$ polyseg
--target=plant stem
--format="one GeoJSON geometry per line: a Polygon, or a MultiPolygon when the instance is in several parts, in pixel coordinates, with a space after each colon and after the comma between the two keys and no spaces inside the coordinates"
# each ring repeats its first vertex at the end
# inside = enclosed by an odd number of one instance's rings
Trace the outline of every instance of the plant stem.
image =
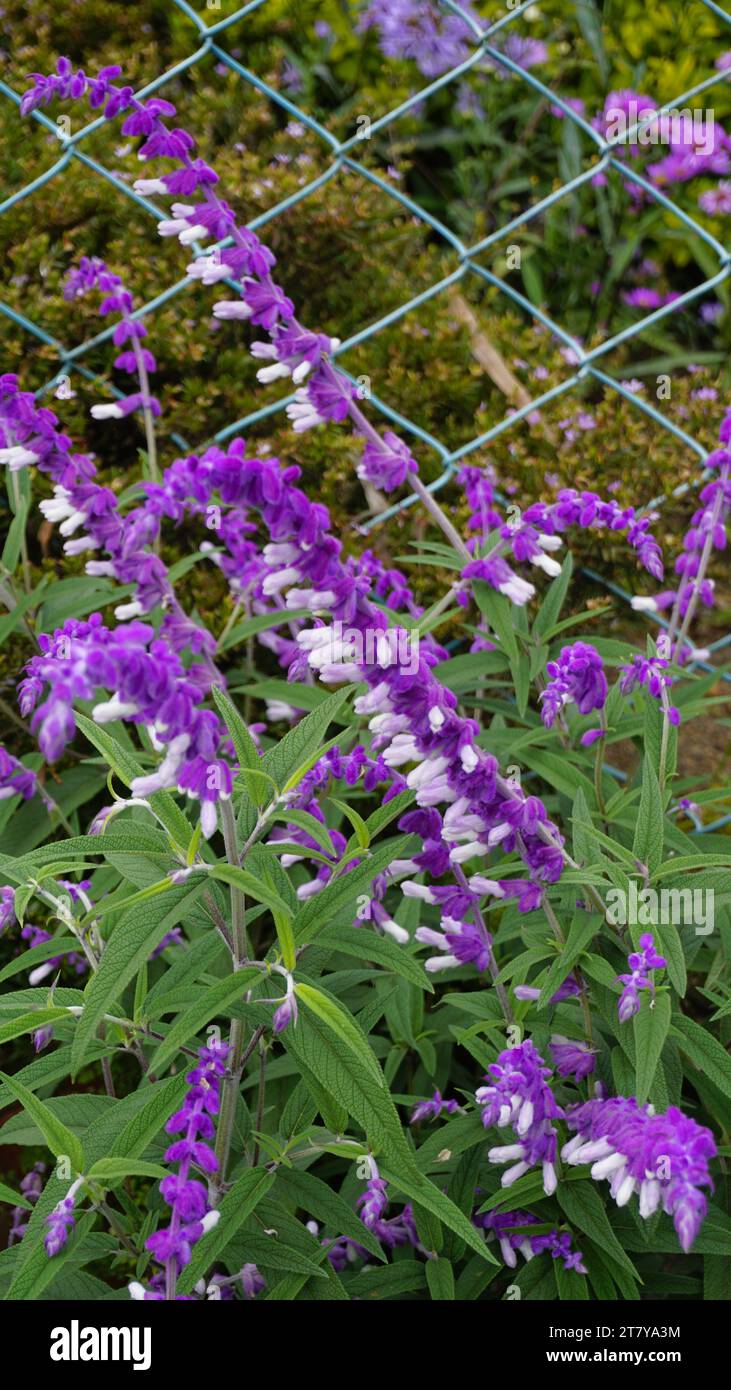
{"type": "MultiPolygon", "coordinates": [[[[259,1053],[260,1057],[258,1091],[255,1130],[257,1135],[262,1131],[266,1086],[267,1048],[260,1039],[259,1046],[259,1053]]],[[[259,1159],[260,1149],[259,1140],[255,1138],[252,1160],[252,1166],[257,1166],[259,1159]]]]}
{"type": "MultiPolygon", "coordinates": [[[[510,1025],[515,1021],[507,992],[502,982],[498,983],[499,970],[496,963],[492,946],[490,946],[489,959],[489,970],[506,1024],[510,1025]]],[[[465,892],[472,897],[472,910],[476,920],[486,935],[489,935],[477,897],[472,891],[461,865],[456,864],[452,866],[455,878],[465,892]]]]}
{"type": "Polygon", "coordinates": [[[229,1044],[232,1050],[229,1059],[230,1074],[223,1081],[220,1114],[216,1138],[215,1151],[218,1162],[216,1185],[219,1190],[225,1181],[232,1139],[242,1064],[244,1025],[241,1020],[233,1019],[229,1036],[229,1044]]]}
{"type": "MultiPolygon", "coordinates": [[[[245,920],[245,896],[241,889],[231,884],[230,889],[232,916],[233,967],[237,969],[246,958],[247,950],[245,920]]],[[[231,800],[227,798],[220,801],[222,826],[227,859],[230,866],[238,868],[240,863],[237,839],[236,821],[231,800]]]]}

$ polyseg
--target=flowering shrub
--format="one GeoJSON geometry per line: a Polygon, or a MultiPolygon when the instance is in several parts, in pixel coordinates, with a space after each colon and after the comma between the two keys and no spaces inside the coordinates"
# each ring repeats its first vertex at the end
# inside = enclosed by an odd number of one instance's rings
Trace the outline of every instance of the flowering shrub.
{"type": "MultiPolygon", "coordinates": [[[[692,834],[730,790],[678,779],[678,749],[688,724],[711,709],[716,673],[693,641],[699,608],[714,606],[715,560],[724,547],[731,496],[731,415],[719,415],[719,436],[671,581],[650,514],[584,487],[558,486],[547,500],[507,506],[493,470],[468,464],[457,474],[458,514],[435,498],[401,434],[381,430],[333,356],[339,340],[298,318],[297,291],[163,96],[137,97],[116,64],[89,75],[64,58],[29,83],[19,115],[79,104],[120,127],[147,165],[138,193],[164,202],[161,257],[179,248],[215,319],[239,329],[263,390],[281,378],[292,388],[288,460],[234,441],[168,460],[160,446],[155,339],[137,313],[130,277],[93,255],[68,268],[66,300],[89,296],[113,325],[114,366],[126,384],[116,403],[94,402],[90,416],[109,432],[137,425],[140,466],[130,487],[116,491],[51,410],[12,373],[0,378],[0,451],[13,518],[1,557],[5,631],[23,643],[17,716],[38,751],[0,751],[3,840],[0,928],[12,948],[2,974],[0,1041],[14,1046],[1,1087],[5,1141],[44,1151],[18,1186],[4,1189],[14,1220],[0,1271],[7,1298],[103,1297],[126,1288],[131,1299],[501,1298],[509,1287],[527,1298],[663,1298],[680,1273],[696,1296],[727,1297],[731,1231],[719,1168],[731,1097],[727,1042],[728,837],[692,834]],[[415,493],[423,523],[404,558],[348,547],[323,504],[300,486],[297,439],[328,424],[347,430],[356,479],[381,494],[415,493]],[[662,634],[638,645],[603,635],[573,600],[571,541],[620,538],[636,578],[635,610],[665,616],[662,634]],[[43,521],[70,560],[83,564],[69,614],[31,580],[23,530],[37,491],[43,521]],[[185,599],[188,570],[210,565],[227,600],[210,624],[185,599]],[[425,609],[405,567],[432,569],[444,588],[425,609]],[[642,755],[629,777],[614,767],[613,748],[630,743],[642,755]]],[[[390,9],[372,5],[371,21],[384,27],[390,9]]]]}

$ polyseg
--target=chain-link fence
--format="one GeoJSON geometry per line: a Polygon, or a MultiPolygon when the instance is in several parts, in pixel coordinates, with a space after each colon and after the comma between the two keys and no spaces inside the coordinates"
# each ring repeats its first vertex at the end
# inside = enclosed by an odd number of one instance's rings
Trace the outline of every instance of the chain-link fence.
{"type": "MultiPolygon", "coordinates": [[[[434,296],[442,294],[468,276],[478,277],[518,306],[562,344],[574,369],[565,380],[509,413],[490,428],[453,450],[370,392],[369,403],[386,420],[433,451],[442,469],[428,488],[439,491],[470,456],[549,402],[571,393],[589,378],[616,392],[695,452],[702,467],[708,453],[702,445],[648,401],[602,368],[609,354],[670,314],[707,294],[731,275],[731,252],[652,182],[621,158],[621,149],[655,119],[680,109],[730,76],[727,72],[716,72],[613,139],[605,138],[566,101],[494,44],[535,2],[526,0],[484,27],[453,0],[438,0],[443,10],[459,17],[472,35],[472,50],[465,60],[378,118],[361,123],[350,137],[341,141],[299,105],[246,67],[225,47],[228,31],[251,13],[267,5],[271,0],[251,0],[232,14],[216,19],[221,0],[208,0],[203,16],[184,0],[169,0],[190,22],[191,53],[137,93],[146,98],[207,57],[212,57],[303,125],[322,142],[331,162],[315,179],[247,224],[257,232],[296,204],[306,204],[307,198],[345,168],[366,180],[431,229],[455,261],[454,270],[400,306],[342,341],[335,355],[340,359],[434,296]],[[419,107],[431,95],[455,82],[486,59],[507,70],[570,120],[592,144],[595,157],[588,167],[483,239],[467,247],[451,229],[356,156],[363,142],[419,107]],[[477,257],[541,217],[547,210],[585,184],[611,169],[669,212],[718,259],[718,271],[683,294],[587,350],[578,339],[516,289],[478,261],[477,257]]],[[[157,221],[168,214],[150,199],[139,194],[87,152],[88,136],[105,124],[102,116],[72,134],[37,110],[31,117],[60,139],[62,154],[46,171],[0,204],[1,215],[61,174],[72,161],[79,161],[96,177],[105,180],[157,221]]],[[[0,299],[0,311],[58,354],[58,369],[40,393],[55,389],[60,379],[75,372],[93,381],[97,376],[84,362],[91,350],[113,336],[111,326],[71,349],[0,299]]],[[[215,442],[223,442],[261,420],[284,410],[294,397],[289,395],[230,424],[214,435],[215,442]]],[[[145,318],[189,287],[191,278],[185,277],[135,310],[133,317],[145,318]]],[[[654,511],[698,484],[685,483],[645,504],[644,511],[654,511]]],[[[412,493],[375,517],[365,528],[376,526],[418,500],[412,493]]],[[[631,595],[591,569],[584,569],[588,576],[628,602],[631,595]]],[[[730,27],[731,16],[710,0],[698,1],[730,27]]],[[[22,95],[0,80],[0,94],[18,106],[22,95]]],[[[711,644],[711,654],[731,643],[731,632],[711,644]]],[[[174,433],[173,440],[183,450],[190,448],[183,436],[174,433]]],[[[715,667],[705,659],[694,664],[711,672],[715,667]]],[[[730,814],[705,829],[715,829],[731,820],[730,814]]],[[[699,482],[709,475],[699,466],[699,482]]],[[[193,247],[194,255],[205,254],[201,247],[193,247]]],[[[667,625],[659,614],[652,620],[667,625]]]]}

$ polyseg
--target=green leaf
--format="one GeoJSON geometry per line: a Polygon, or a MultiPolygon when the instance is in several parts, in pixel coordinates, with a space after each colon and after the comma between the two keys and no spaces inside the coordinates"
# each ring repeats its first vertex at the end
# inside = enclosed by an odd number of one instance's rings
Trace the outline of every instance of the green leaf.
{"type": "MultiPolygon", "coordinates": [[[[143,775],[143,768],[108,732],[80,713],[75,712],[75,722],[87,739],[100,752],[114,772],[129,786],[136,777],[143,775]]],[[[187,849],[192,833],[192,826],[169,793],[163,791],[152,794],[148,799],[161,822],[169,832],[175,843],[183,849],[187,849]]],[[[64,845],[64,853],[68,852],[64,845]]]]}
{"type": "Polygon", "coordinates": [[[407,1164],[413,1161],[383,1074],[364,1037],[353,1020],[349,1020],[346,1041],[335,1028],[310,1006],[300,1013],[296,1027],[287,1029],[281,1036],[281,1041],[292,1055],[313,1075],[326,1094],[340,1106],[362,1126],[374,1151],[385,1150],[407,1164]]]}
{"type": "Polygon", "coordinates": [[[0,619],[0,646],[12,634],[26,612],[37,603],[38,596],[49,582],[49,578],[45,578],[33,592],[20,598],[12,609],[0,619]]]}
{"type": "Polygon", "coordinates": [[[684,1015],[676,1015],[670,1031],[678,1041],[679,1047],[713,1084],[727,1096],[731,1097],[731,1060],[727,1051],[706,1029],[684,1015]]]}
{"type": "Polygon", "coordinates": [[[224,882],[239,888],[248,896],[262,903],[274,913],[279,913],[286,917],[292,917],[290,907],[271,885],[267,884],[246,869],[223,863],[216,865],[211,871],[210,876],[218,881],[224,882]]]}
{"type": "Polygon", "coordinates": [[[33,1204],[21,1193],[15,1191],[0,1181],[0,1202],[19,1207],[28,1210],[32,1210],[33,1204]]]}
{"type": "Polygon", "coordinates": [[[382,1162],[379,1166],[382,1176],[411,1199],[427,1209],[459,1237],[486,1262],[494,1264],[499,1263],[491,1253],[482,1235],[475,1229],[470,1220],[440,1188],[419,1174],[419,1183],[415,1182],[410,1167],[407,1172],[400,1168],[398,1172],[382,1162]]]}
{"type": "Polygon", "coordinates": [[[312,986],[299,982],[295,987],[296,996],[325,1023],[329,1026],[338,1037],[356,1056],[365,1070],[371,1074],[378,1085],[383,1084],[383,1076],[379,1064],[366,1040],[353,1020],[342,1007],[331,998],[312,986]]]}
{"type": "Polygon", "coordinates": [[[19,1015],[0,1026],[0,1045],[26,1033],[31,1033],[42,1027],[63,1020],[70,1023],[73,1016],[65,1009],[53,1007],[34,1011],[19,1015]]]}
{"type": "Polygon", "coordinates": [[[386,1257],[380,1244],[367,1229],[348,1203],[325,1182],[312,1174],[293,1168],[280,1167],[277,1174],[277,1193],[283,1190],[285,1198],[290,1197],[293,1204],[324,1224],[325,1230],[347,1236],[361,1244],[379,1261],[385,1261],[386,1257]]]}
{"type": "Polygon", "coordinates": [[[76,1075],[83,1064],[87,1049],[104,1014],[110,1010],[110,1006],[121,994],[162,939],[184,916],[200,893],[204,883],[199,881],[173,887],[142,910],[134,909],[119,919],[102,955],[98,969],[91,979],[84,994],[83,1012],[78,1023],[72,1046],[72,1074],[76,1075]]]}
{"type": "Polygon", "coordinates": [[[243,969],[211,985],[201,987],[200,996],[190,1008],[178,1015],[152,1059],[151,1068],[154,1074],[159,1075],[184,1045],[214,1017],[243,996],[254,980],[262,977],[257,969],[243,969]]]}
{"type": "Polygon", "coordinates": [[[449,1260],[442,1257],[426,1261],[426,1277],[432,1301],[455,1301],[455,1285],[453,1269],[449,1260]]]}
{"type": "Polygon", "coordinates": [[[318,935],[318,946],[335,950],[362,960],[373,960],[388,970],[400,975],[422,989],[433,992],[433,986],[420,961],[407,953],[407,949],[385,936],[378,935],[366,925],[361,928],[337,925],[328,927],[318,935]]]}
{"type": "Polygon", "coordinates": [[[374,878],[381,873],[397,858],[405,857],[408,847],[413,844],[413,836],[403,835],[389,840],[375,847],[360,865],[331,879],[322,891],[305,903],[295,920],[294,927],[296,940],[299,945],[316,937],[323,928],[337,916],[353,918],[359,895],[371,897],[370,886],[374,878]]]}
{"type": "Polygon", "coordinates": [[[559,954],[550,967],[542,986],[540,998],[536,1003],[536,1010],[540,1011],[548,1005],[550,999],[572,969],[581,954],[601,928],[602,919],[596,914],[588,915],[582,911],[577,911],[570,926],[566,941],[559,954]]]}
{"type": "Polygon", "coordinates": [[[556,1195],[559,1203],[573,1227],[587,1235],[619,1265],[631,1278],[641,1280],[609,1222],[604,1205],[597,1189],[591,1182],[582,1180],[575,1182],[559,1182],[556,1195]]]}
{"type": "Polygon", "coordinates": [[[648,868],[651,874],[657,870],[662,861],[664,829],[663,801],[656,772],[649,757],[644,758],[641,795],[633,846],[633,851],[636,858],[648,868]]]}
{"type": "Polygon", "coordinates": [[[323,750],[324,735],[329,725],[342,708],[355,686],[348,685],[321,702],[313,711],[298,722],[285,736],[276,747],[268,751],[260,762],[261,770],[271,776],[280,791],[293,787],[304,774],[313,755],[320,756],[323,750]]]}
{"type": "Polygon", "coordinates": [[[84,1172],[84,1150],[80,1141],[49,1109],[44,1103],[22,1084],[0,1072],[0,1079],[10,1091],[35,1123],[42,1134],[48,1147],[56,1157],[64,1156],[68,1157],[75,1173],[80,1174],[84,1172]]]}
{"type": "Polygon", "coordinates": [[[649,1098],[658,1063],[669,1030],[671,1018],[671,1004],[670,995],[666,992],[658,993],[652,998],[649,991],[643,991],[640,1012],[633,1017],[636,1060],[636,1097],[639,1104],[644,1104],[649,1098]]]}
{"type": "Polygon", "coordinates": [[[250,799],[256,806],[262,806],[270,796],[273,783],[270,778],[262,774],[261,759],[256,746],[245,721],[230,698],[223,690],[214,686],[212,692],[214,700],[223,718],[234,745],[240,767],[240,773],[250,799]]]}
{"type": "Polygon", "coordinates": [[[159,1180],[168,1176],[168,1170],[157,1164],[139,1159],[115,1158],[99,1159],[86,1175],[89,1180],[95,1182],[104,1187],[112,1187],[128,1176],[139,1176],[148,1177],[159,1180]]]}
{"type": "Polygon", "coordinates": [[[479,608],[486,618],[501,647],[511,660],[511,662],[517,661],[519,653],[512,618],[513,608],[506,596],[499,593],[484,581],[476,580],[473,584],[474,595],[479,608]]]}
{"type": "Polygon", "coordinates": [[[125,1122],[122,1118],[124,1111],[124,1102],[115,1106],[116,1129],[113,1138],[105,1139],[104,1146],[110,1159],[118,1158],[127,1160],[139,1157],[159,1135],[166,1121],[179,1107],[188,1086],[184,1072],[173,1077],[148,1085],[140,1092],[134,1093],[134,1111],[125,1122]]]}
{"type": "Polygon", "coordinates": [[[369,848],[371,838],[369,829],[365,821],[354,808],[343,802],[330,796],[331,801],[347,818],[353,828],[357,842],[361,849],[369,848]]]}

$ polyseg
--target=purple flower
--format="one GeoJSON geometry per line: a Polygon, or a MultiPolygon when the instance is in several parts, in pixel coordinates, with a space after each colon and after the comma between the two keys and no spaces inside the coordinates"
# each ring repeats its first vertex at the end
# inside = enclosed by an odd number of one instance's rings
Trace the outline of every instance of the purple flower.
{"type": "MultiPolygon", "coordinates": [[[[27,1201],[34,1205],[43,1191],[43,1175],[46,1170],[46,1165],[42,1162],[37,1162],[29,1172],[24,1175],[20,1182],[20,1188],[27,1201]]],[[[12,1223],[8,1236],[8,1248],[17,1240],[21,1240],[26,1232],[29,1215],[26,1207],[17,1206],[11,1209],[12,1223]]]]}
{"type": "MultiPolygon", "coordinates": [[[[374,27],[378,28],[381,50],[388,57],[415,61],[425,77],[436,77],[463,62],[469,55],[475,36],[469,24],[457,14],[449,14],[432,0],[371,0],[359,21],[359,30],[374,27]]],[[[478,19],[468,0],[461,5],[462,12],[474,20],[478,19]]]]}
{"type": "Polygon", "coordinates": [[[625,985],[618,1003],[619,1020],[624,1023],[640,1011],[639,990],[649,989],[654,994],[654,978],[650,972],[666,967],[667,961],[656,952],[652,933],[645,933],[640,938],[640,951],[629,953],[628,962],[631,973],[619,975],[616,979],[625,985]]]}
{"type": "Polygon", "coordinates": [[[165,1160],[179,1164],[177,1174],[170,1174],[160,1184],[161,1195],[171,1209],[170,1227],[158,1229],[147,1239],[146,1246],[161,1263],[168,1265],[173,1278],[190,1261],[192,1245],[215,1224],[219,1213],[208,1210],[208,1195],[206,1186],[189,1175],[193,1164],[207,1175],[217,1170],[216,1156],[208,1141],[215,1138],[214,1116],[218,1114],[220,1083],[226,1071],[227,1044],[213,1043],[198,1050],[199,1063],[186,1075],[189,1086],[181,1109],[171,1116],[165,1127],[168,1134],[182,1134],[166,1149],[165,1160]]]}
{"type": "Polygon", "coordinates": [[[563,648],[557,661],[548,661],[546,669],[551,679],[541,695],[543,723],[551,728],[561,709],[569,702],[575,703],[580,714],[603,709],[607,699],[607,684],[601,657],[594,647],[580,640],[563,648]]]}
{"type": "Polygon", "coordinates": [[[716,1144],[711,1132],[672,1106],[664,1115],[655,1114],[649,1105],[639,1105],[635,1098],[618,1097],[606,1100],[593,1100],[569,1110],[566,1117],[569,1127],[577,1133],[562,1149],[562,1156],[570,1165],[592,1163],[591,1176],[595,1180],[609,1179],[612,1196],[618,1206],[625,1206],[638,1191],[640,1216],[646,1220],[661,1206],[672,1218],[682,1248],[687,1254],[695,1240],[706,1212],[706,1199],[700,1188],[712,1185],[707,1162],[716,1155],[716,1144]]]}
{"type": "Polygon", "coordinates": [[[255,1263],[246,1263],[242,1268],[240,1274],[243,1295],[244,1299],[250,1301],[256,1298],[259,1293],[266,1287],[266,1281],[259,1272],[255,1263]]]}
{"type": "MultiPolygon", "coordinates": [[[[444,931],[435,931],[429,928],[416,928],[415,937],[420,943],[436,947],[442,954],[430,957],[423,963],[430,974],[472,963],[480,973],[490,968],[492,939],[480,923],[470,923],[443,915],[441,924],[444,931]]],[[[499,890],[499,886],[495,883],[495,889],[499,890]]],[[[503,896],[498,890],[497,896],[503,896]]]]}
{"type": "Polygon", "coordinates": [[[74,1196],[71,1192],[66,1198],[61,1200],[50,1214],[45,1218],[49,1229],[44,1239],[46,1253],[50,1257],[56,1256],[67,1242],[69,1234],[75,1225],[74,1208],[74,1196]]]}
{"type": "Polygon", "coordinates": [[[578,1083],[594,1071],[596,1063],[596,1051],[583,1042],[568,1039],[562,1035],[552,1035],[550,1042],[550,1048],[553,1061],[558,1074],[563,1077],[572,1075],[578,1083]]]}
{"type": "Polygon", "coordinates": [[[581,1252],[571,1250],[571,1236],[569,1232],[560,1232],[556,1229],[548,1233],[532,1236],[524,1227],[539,1224],[539,1218],[530,1213],[518,1210],[511,1212],[490,1211],[473,1216],[473,1223],[488,1232],[488,1239],[497,1237],[503,1258],[508,1267],[515,1268],[517,1263],[516,1251],[520,1252],[527,1261],[546,1250],[555,1259],[562,1259],[566,1270],[572,1269],[581,1274],[587,1273],[581,1252]]]}
{"type": "Polygon", "coordinates": [[[378,1176],[373,1162],[372,1167],[375,1171],[376,1175],[370,1178],[363,1193],[358,1197],[356,1205],[359,1210],[364,1225],[369,1229],[373,1229],[382,1219],[388,1206],[387,1185],[386,1181],[378,1176]]]}
{"type": "MultiPolygon", "coordinates": [[[[546,62],[549,56],[547,47],[542,41],[515,34],[509,34],[506,40],[500,45],[505,56],[520,68],[526,70],[546,62]]],[[[516,75],[497,60],[488,55],[486,62],[502,77],[513,77],[516,75]]]]}
{"type": "Polygon", "coordinates": [[[0,745],[0,801],[8,799],[16,795],[22,796],[24,800],[30,799],[37,789],[37,782],[36,775],[0,745]]]}
{"type": "Polygon", "coordinates": [[[439,1090],[435,1090],[431,1099],[417,1103],[412,1111],[409,1124],[414,1124],[426,1119],[438,1119],[442,1113],[452,1114],[459,1110],[458,1102],[454,1099],[448,1100],[443,1099],[439,1090]]]}
{"type": "Polygon", "coordinates": [[[0,887],[0,935],[5,931],[7,927],[15,922],[15,889],[9,885],[4,885],[0,887]]]}
{"type": "Polygon", "coordinates": [[[508,1163],[512,1166],[502,1175],[501,1186],[509,1186],[538,1162],[542,1167],[544,1192],[549,1196],[555,1191],[557,1179],[554,1165],[557,1151],[556,1129],[552,1121],[562,1115],[546,1079],[552,1074],[529,1039],[516,1047],[502,1052],[486,1078],[490,1084],[476,1091],[476,1100],[482,1108],[482,1123],[487,1128],[496,1125],[499,1129],[511,1124],[516,1136],[516,1143],[490,1149],[487,1156],[492,1163],[508,1163]]]}
{"type": "Polygon", "coordinates": [[[667,689],[672,686],[672,677],[667,674],[669,645],[668,638],[664,634],[657,640],[658,656],[644,658],[638,653],[634,654],[630,663],[621,668],[622,673],[619,685],[622,694],[627,695],[640,686],[644,686],[648,693],[662,705],[664,713],[670,724],[677,726],[680,722],[680,712],[668,703],[667,689]]]}
{"type": "Polygon", "coordinates": [[[387,492],[403,485],[410,472],[417,472],[417,467],[406,445],[391,431],[386,430],[381,441],[367,440],[356,472],[362,480],[370,482],[387,492]]]}

